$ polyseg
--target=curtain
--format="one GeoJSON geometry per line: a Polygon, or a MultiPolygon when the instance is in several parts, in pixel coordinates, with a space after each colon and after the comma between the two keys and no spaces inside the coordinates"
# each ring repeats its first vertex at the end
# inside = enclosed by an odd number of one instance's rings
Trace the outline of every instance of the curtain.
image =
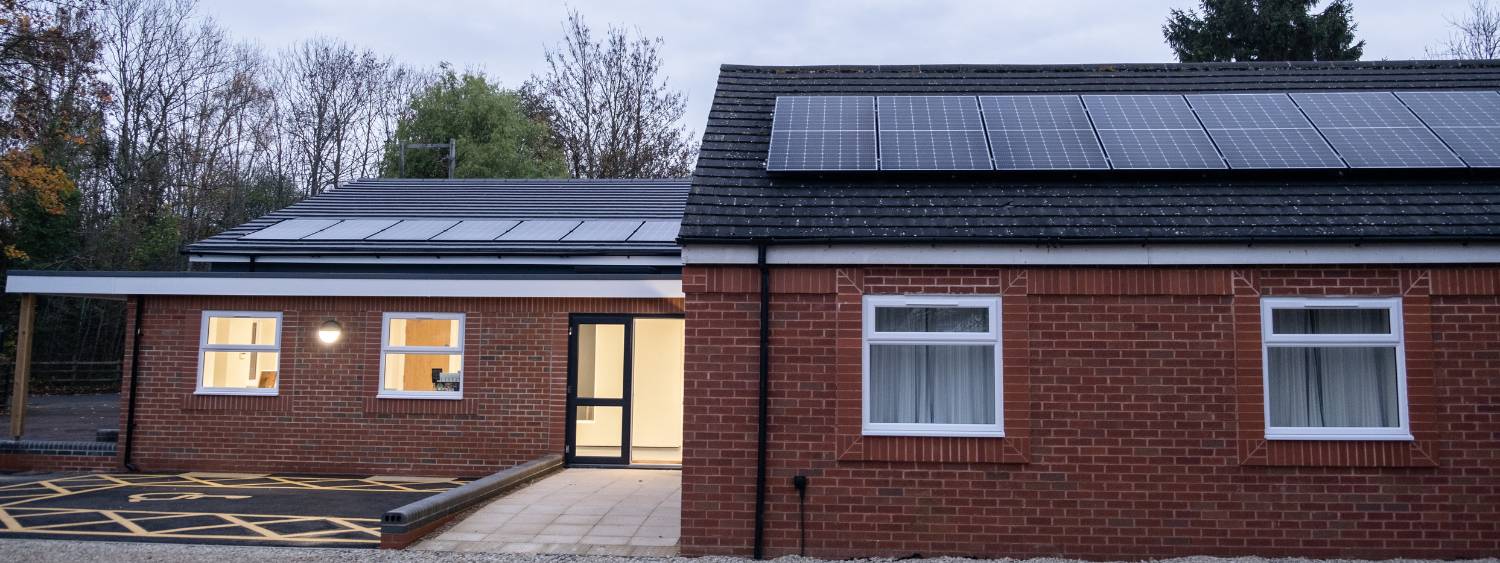
{"type": "MultiPolygon", "coordinates": [[[[1395,346],[1358,347],[1354,346],[1277,346],[1269,348],[1269,394],[1271,426],[1280,427],[1399,427],[1395,346]]],[[[1273,311],[1273,326],[1277,334],[1381,334],[1390,332],[1388,312],[1382,309],[1284,309],[1273,311]]]]}
{"type": "Polygon", "coordinates": [[[994,424],[996,420],[994,345],[918,345],[872,344],[870,348],[870,422],[882,423],[994,424]]]}

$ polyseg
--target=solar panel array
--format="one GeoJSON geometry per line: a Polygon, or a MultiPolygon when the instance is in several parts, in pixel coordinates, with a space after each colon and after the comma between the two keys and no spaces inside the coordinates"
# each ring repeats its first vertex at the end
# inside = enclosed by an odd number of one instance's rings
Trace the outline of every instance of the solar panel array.
{"type": "Polygon", "coordinates": [[[1275,169],[1500,167],[1500,93],[1487,91],[1357,92],[1062,95],[778,96],[766,169],[772,171],[930,170],[1275,169]]]}
{"type": "Polygon", "coordinates": [[[680,221],[664,220],[569,219],[476,220],[462,219],[298,219],[285,220],[245,235],[248,240],[370,241],[523,242],[565,241],[570,242],[671,242],[677,237],[680,221]]]}

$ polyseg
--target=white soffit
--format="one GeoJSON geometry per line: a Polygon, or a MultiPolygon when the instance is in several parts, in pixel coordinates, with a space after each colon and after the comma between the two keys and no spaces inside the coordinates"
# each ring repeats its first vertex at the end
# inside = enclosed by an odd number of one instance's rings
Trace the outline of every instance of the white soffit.
{"type": "MultiPolygon", "coordinates": [[[[1500,263],[1500,243],[1447,244],[1438,243],[1322,244],[1227,244],[1088,244],[1066,245],[983,244],[969,245],[931,244],[775,245],[767,248],[767,262],[773,264],[862,265],[1030,265],[1047,266],[1136,265],[1194,266],[1201,265],[1360,264],[1429,264],[1500,263]]],[[[683,248],[683,262],[687,264],[755,264],[758,257],[755,246],[690,244],[683,248]]]]}
{"type": "Polygon", "coordinates": [[[475,278],[462,279],[262,277],[179,276],[28,275],[14,272],[6,280],[6,293],[53,295],[106,296],[154,295],[260,296],[377,297],[546,297],[569,298],[679,298],[683,296],[680,279],[509,279],[475,278]]]}

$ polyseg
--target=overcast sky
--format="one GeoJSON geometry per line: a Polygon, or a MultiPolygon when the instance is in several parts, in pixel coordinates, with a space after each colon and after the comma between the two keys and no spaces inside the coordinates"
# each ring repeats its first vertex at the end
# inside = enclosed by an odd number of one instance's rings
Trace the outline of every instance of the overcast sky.
{"type": "MultiPolygon", "coordinates": [[[[596,31],[615,24],[664,38],[668,79],[689,95],[688,126],[701,133],[720,63],[761,64],[1061,63],[1162,62],[1173,60],[1159,30],[1170,8],[1197,6],[1197,0],[843,0],[703,0],[671,1],[574,0],[567,5],[579,10],[596,31]]],[[[543,66],[543,48],[559,41],[567,7],[551,0],[202,0],[201,8],[238,36],[274,50],[314,35],[334,36],[424,67],[446,60],[461,68],[480,69],[507,86],[516,86],[543,66]]],[[[1423,58],[1426,47],[1437,44],[1450,33],[1446,19],[1461,16],[1468,0],[1353,0],[1359,38],[1366,40],[1365,60],[1423,58]]]]}

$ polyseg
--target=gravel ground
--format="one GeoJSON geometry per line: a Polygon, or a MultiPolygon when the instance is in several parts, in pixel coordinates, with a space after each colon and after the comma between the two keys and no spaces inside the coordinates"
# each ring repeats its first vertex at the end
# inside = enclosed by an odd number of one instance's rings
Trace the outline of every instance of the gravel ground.
{"type": "MultiPolygon", "coordinates": [[[[464,553],[354,549],[254,547],[176,544],[13,539],[0,540],[0,562],[47,562],[138,561],[158,563],[243,563],[247,561],[328,562],[371,562],[375,563],[416,562],[579,563],[638,563],[644,560],[637,558],[591,556],[464,553]]],[[[1319,560],[1289,559],[1190,557],[1165,560],[1161,563],[1318,563],[1319,560]]],[[[748,559],[724,557],[706,557],[694,559],[673,558],[662,563],[751,563],[748,559]]],[[[1077,563],[1076,560],[1048,558],[1024,560],[1007,559],[987,560],[999,563],[1077,563]]],[[[972,563],[979,560],[952,558],[934,558],[922,563],[972,563]]],[[[816,558],[782,557],[777,563],[820,563],[816,558]]],[[[1472,560],[1476,563],[1500,563],[1500,559],[1472,560]]],[[[1423,560],[1391,560],[1395,562],[1419,563],[1423,560]]],[[[864,560],[873,563],[889,563],[894,560],[864,560]]],[[[1320,560],[1330,563],[1345,563],[1349,560],[1320,560]]]]}

